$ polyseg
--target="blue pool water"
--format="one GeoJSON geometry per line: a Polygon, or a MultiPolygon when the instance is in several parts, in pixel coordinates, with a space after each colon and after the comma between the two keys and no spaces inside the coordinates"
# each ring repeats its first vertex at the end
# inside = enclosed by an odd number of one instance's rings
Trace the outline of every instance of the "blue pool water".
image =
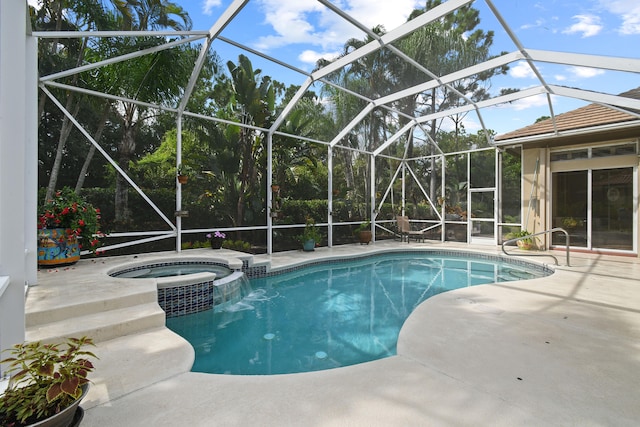
{"type": "Polygon", "coordinates": [[[236,374],[275,374],[314,371],[356,364],[395,355],[399,331],[405,320],[418,305],[429,297],[448,290],[481,284],[528,279],[548,275],[542,271],[491,260],[404,253],[376,255],[362,260],[318,265],[275,276],[251,280],[251,288],[243,299],[212,310],[166,320],[167,326],[188,340],[195,347],[196,359],[192,370],[198,372],[236,374]]]}

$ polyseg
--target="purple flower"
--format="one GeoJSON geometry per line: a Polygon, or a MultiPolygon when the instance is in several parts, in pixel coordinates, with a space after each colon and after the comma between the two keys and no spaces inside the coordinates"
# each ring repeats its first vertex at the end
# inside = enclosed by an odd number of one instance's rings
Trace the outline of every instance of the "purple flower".
{"type": "Polygon", "coordinates": [[[206,234],[206,238],[209,239],[216,238],[221,239],[225,239],[226,237],[225,233],[223,233],[219,231],[215,231],[214,233],[210,233],[206,234]]]}

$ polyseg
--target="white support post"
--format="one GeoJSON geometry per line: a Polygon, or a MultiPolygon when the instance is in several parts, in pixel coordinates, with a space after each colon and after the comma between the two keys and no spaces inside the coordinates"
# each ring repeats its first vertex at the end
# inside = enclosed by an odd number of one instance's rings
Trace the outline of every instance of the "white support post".
{"type": "Polygon", "coordinates": [[[403,160],[402,165],[402,188],[401,215],[405,217],[406,199],[406,160],[403,160]]]}
{"type": "Polygon", "coordinates": [[[36,43],[30,35],[26,1],[4,0],[0,2],[0,201],[0,285],[0,351],[25,340],[25,286],[36,279],[36,258],[37,130],[37,90],[36,43]]]}
{"type": "Polygon", "coordinates": [[[267,207],[266,211],[267,217],[267,254],[271,255],[273,252],[273,223],[272,216],[274,205],[272,190],[273,180],[273,134],[270,130],[267,134],[267,172],[266,170],[267,180],[266,199],[267,207]]]}
{"type": "Polygon", "coordinates": [[[466,226],[467,234],[467,244],[471,243],[471,229],[472,207],[471,202],[472,204],[471,190],[472,186],[471,167],[471,152],[468,152],[466,156],[466,166],[467,188],[466,194],[467,206],[467,228],[466,226]]]}
{"type": "Polygon", "coordinates": [[[441,167],[442,171],[441,176],[441,198],[443,202],[441,206],[441,241],[444,242],[446,241],[446,189],[445,184],[446,186],[446,156],[441,155],[441,167]]]}
{"type": "MultiPolygon", "coordinates": [[[[176,186],[176,226],[177,230],[176,239],[176,251],[181,252],[182,222],[182,217],[180,213],[182,210],[182,184],[178,181],[177,174],[175,178],[176,186]]],[[[176,150],[176,168],[181,167],[182,157],[182,115],[178,113],[176,125],[177,127],[176,150]]]]}
{"type": "Polygon", "coordinates": [[[376,193],[375,180],[375,156],[372,154],[370,154],[370,163],[371,161],[370,170],[370,186],[371,190],[370,199],[370,223],[372,235],[372,242],[375,244],[375,198],[376,193]]]}
{"type": "Polygon", "coordinates": [[[498,225],[502,220],[502,209],[501,192],[502,170],[502,163],[501,165],[502,157],[500,151],[497,149],[494,150],[495,156],[495,161],[494,204],[494,237],[496,245],[501,243],[502,239],[498,232],[502,229],[498,225]]]}
{"type": "Polygon", "coordinates": [[[331,144],[328,147],[328,198],[328,247],[333,247],[333,150],[331,144]]]}

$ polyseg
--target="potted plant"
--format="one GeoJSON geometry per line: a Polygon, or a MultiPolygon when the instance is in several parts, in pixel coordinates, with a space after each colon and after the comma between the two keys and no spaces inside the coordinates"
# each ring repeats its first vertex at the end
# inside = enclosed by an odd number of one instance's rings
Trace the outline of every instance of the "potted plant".
{"type": "Polygon", "coordinates": [[[38,210],[38,265],[53,266],[76,263],[80,258],[80,250],[84,249],[95,253],[100,244],[100,239],[103,235],[100,231],[100,210],[94,207],[69,187],[57,191],[52,199],[46,201],[38,210]]]}
{"type": "Polygon", "coordinates": [[[181,184],[186,184],[188,181],[188,176],[186,173],[186,168],[181,164],[180,163],[177,167],[177,171],[176,171],[178,182],[181,184]]]}
{"type": "Polygon", "coordinates": [[[316,245],[316,244],[320,242],[322,237],[318,229],[315,224],[315,221],[311,218],[307,218],[306,223],[304,230],[302,234],[298,239],[302,243],[304,251],[313,251],[316,245]]]}
{"type": "Polygon", "coordinates": [[[88,358],[98,358],[91,352],[82,348],[95,345],[89,337],[81,338],[68,338],[64,344],[42,344],[38,342],[17,344],[9,351],[12,355],[0,362],[9,364],[8,371],[11,375],[8,387],[0,397],[0,425],[10,427],[35,425],[58,426],[70,426],[75,418],[81,419],[82,412],[76,415],[81,399],[87,394],[89,381],[86,376],[95,368],[88,358]]]}
{"type": "Polygon", "coordinates": [[[214,233],[209,233],[205,236],[209,239],[210,243],[212,249],[219,249],[222,247],[224,239],[226,238],[226,234],[216,230],[214,233]]]}
{"type": "MultiPolygon", "coordinates": [[[[523,238],[525,239],[520,239],[516,241],[516,245],[521,249],[528,250],[532,249],[535,245],[534,244],[534,238],[523,238]]],[[[526,230],[521,230],[521,231],[510,233],[506,236],[508,239],[512,239],[516,238],[529,236],[532,234],[526,230]]]]}
{"type": "Polygon", "coordinates": [[[358,236],[360,244],[367,244],[367,245],[371,242],[372,238],[372,232],[370,226],[370,221],[365,221],[358,226],[353,232],[358,236]]]}
{"type": "Polygon", "coordinates": [[[572,217],[567,217],[563,218],[562,223],[563,228],[564,228],[569,231],[573,231],[579,224],[578,220],[572,217]]]}

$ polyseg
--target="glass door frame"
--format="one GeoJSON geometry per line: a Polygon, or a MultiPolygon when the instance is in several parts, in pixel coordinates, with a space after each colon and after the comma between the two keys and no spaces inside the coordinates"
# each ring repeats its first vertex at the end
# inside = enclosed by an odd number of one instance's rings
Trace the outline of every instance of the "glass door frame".
{"type": "Polygon", "coordinates": [[[490,187],[488,188],[477,188],[469,189],[468,194],[468,203],[469,211],[467,228],[468,226],[468,241],[473,244],[495,245],[497,244],[498,224],[498,201],[497,196],[498,192],[496,187],[490,187]],[[492,193],[493,203],[493,214],[491,217],[477,218],[472,217],[473,207],[473,199],[472,195],[475,193],[492,193]],[[489,222],[493,223],[493,235],[491,238],[487,237],[474,237],[474,222],[489,222]]]}
{"type": "MultiPolygon", "coordinates": [[[[587,242],[586,246],[575,246],[570,244],[570,248],[578,250],[597,251],[626,254],[638,254],[638,164],[635,165],[627,164],[598,165],[597,167],[579,168],[559,168],[559,170],[551,170],[549,174],[549,200],[547,216],[549,219],[548,224],[551,229],[553,210],[553,185],[554,175],[558,173],[576,171],[587,171],[587,210],[586,215],[587,223],[586,232],[587,242]],[[593,171],[616,169],[626,169],[624,168],[632,169],[632,204],[633,208],[632,217],[632,250],[598,247],[593,247],[593,171]]],[[[562,244],[553,244],[550,240],[550,248],[565,248],[566,246],[562,244]]]]}

